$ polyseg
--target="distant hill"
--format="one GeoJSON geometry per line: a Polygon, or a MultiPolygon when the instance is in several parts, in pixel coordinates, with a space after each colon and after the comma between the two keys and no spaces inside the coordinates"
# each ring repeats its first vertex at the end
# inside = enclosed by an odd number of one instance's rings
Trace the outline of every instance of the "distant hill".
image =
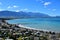
{"type": "Polygon", "coordinates": [[[40,13],[29,12],[25,12],[21,11],[19,12],[7,11],[0,11],[0,18],[35,18],[46,17],[50,17],[50,16],[46,14],[40,13]]]}
{"type": "Polygon", "coordinates": [[[60,18],[60,16],[56,16],[56,18],[60,18]]]}

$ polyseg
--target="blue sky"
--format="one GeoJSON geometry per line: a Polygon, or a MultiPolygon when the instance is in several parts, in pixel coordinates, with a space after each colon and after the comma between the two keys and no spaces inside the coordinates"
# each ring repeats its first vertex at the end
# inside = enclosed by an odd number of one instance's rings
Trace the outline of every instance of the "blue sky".
{"type": "Polygon", "coordinates": [[[60,16],[60,0],[0,0],[0,11],[6,10],[19,12],[19,11],[32,12],[38,12],[47,14],[53,16],[58,15],[56,16],[60,16]]]}

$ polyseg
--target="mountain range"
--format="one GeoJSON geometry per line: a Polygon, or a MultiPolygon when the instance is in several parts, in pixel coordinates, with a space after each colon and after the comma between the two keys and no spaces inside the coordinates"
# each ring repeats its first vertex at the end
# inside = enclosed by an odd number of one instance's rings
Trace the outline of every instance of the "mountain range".
{"type": "MultiPolygon", "coordinates": [[[[0,18],[39,18],[43,17],[41,18],[45,17],[43,18],[48,17],[52,17],[48,15],[47,14],[39,13],[35,12],[37,13],[33,12],[26,12],[20,11],[20,12],[8,11],[0,11],[0,18]]],[[[58,17],[58,16],[57,15],[57,17],[58,17]]]]}
{"type": "Polygon", "coordinates": [[[35,18],[46,17],[50,17],[50,16],[46,14],[40,13],[29,12],[25,12],[21,11],[19,12],[7,11],[0,11],[0,18],[35,18]]]}

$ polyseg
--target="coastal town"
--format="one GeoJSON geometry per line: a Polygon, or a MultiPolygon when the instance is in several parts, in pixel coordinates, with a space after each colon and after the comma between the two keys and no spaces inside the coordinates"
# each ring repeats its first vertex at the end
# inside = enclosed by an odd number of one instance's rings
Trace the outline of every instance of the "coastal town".
{"type": "Polygon", "coordinates": [[[50,32],[46,31],[43,31],[30,29],[25,28],[21,27],[20,27],[16,24],[10,24],[4,20],[0,20],[0,40],[60,40],[60,33],[57,33],[49,31],[50,32]]]}

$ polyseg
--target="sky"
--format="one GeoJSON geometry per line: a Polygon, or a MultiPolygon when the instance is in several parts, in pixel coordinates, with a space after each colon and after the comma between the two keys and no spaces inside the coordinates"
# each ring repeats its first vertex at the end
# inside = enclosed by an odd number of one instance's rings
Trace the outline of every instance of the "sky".
{"type": "Polygon", "coordinates": [[[31,12],[38,12],[50,15],[51,16],[60,16],[60,0],[0,0],[0,11],[8,10],[9,11],[13,11],[20,12],[18,11],[31,12]]]}

